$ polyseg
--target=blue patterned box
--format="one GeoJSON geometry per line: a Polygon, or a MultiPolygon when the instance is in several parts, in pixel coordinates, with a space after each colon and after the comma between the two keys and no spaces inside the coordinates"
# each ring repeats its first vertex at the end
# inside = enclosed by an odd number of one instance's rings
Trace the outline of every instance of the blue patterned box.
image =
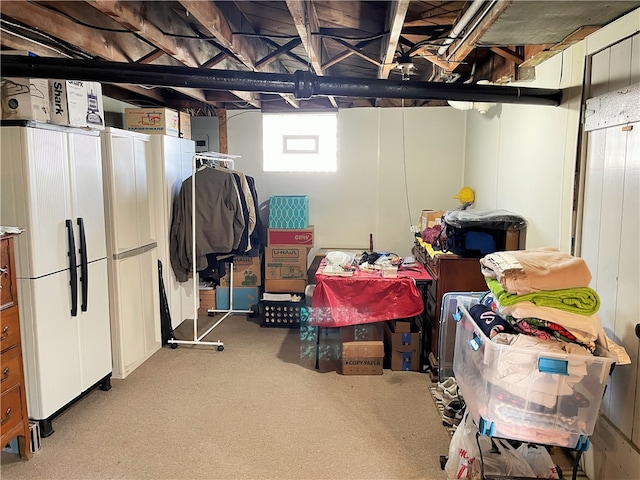
{"type": "Polygon", "coordinates": [[[269,228],[292,229],[302,229],[309,226],[309,203],[307,195],[285,195],[283,196],[271,196],[269,204],[269,228]]]}

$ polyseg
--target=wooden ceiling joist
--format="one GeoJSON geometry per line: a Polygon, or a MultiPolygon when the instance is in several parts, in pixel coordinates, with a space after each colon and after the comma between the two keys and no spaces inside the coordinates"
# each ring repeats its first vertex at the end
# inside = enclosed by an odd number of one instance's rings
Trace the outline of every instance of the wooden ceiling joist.
{"type": "MultiPolygon", "coordinates": [[[[253,71],[257,71],[277,73],[290,73],[277,59],[262,65],[257,65],[258,58],[263,58],[271,53],[269,49],[260,39],[249,37],[233,36],[233,31],[224,14],[215,3],[196,0],[180,0],[180,4],[193,16],[197,19],[209,35],[213,36],[221,45],[227,49],[240,61],[247,67],[253,71]]],[[[299,102],[290,95],[281,95],[284,99],[294,107],[299,107],[299,102]]]]}
{"type": "MultiPolygon", "coordinates": [[[[154,21],[150,21],[147,10],[142,3],[117,0],[89,0],[88,3],[99,11],[107,15],[122,25],[134,31],[161,50],[185,65],[191,67],[199,67],[201,62],[192,54],[188,40],[170,36],[164,33],[172,31],[173,26],[169,24],[170,15],[154,15],[154,21]]],[[[200,48],[208,50],[208,56],[213,57],[220,52],[207,42],[202,42],[200,48]]],[[[247,92],[239,92],[235,94],[243,100],[253,104],[256,96],[247,92]]],[[[199,90],[194,98],[206,102],[206,98],[203,92],[199,90]]],[[[162,3],[157,3],[156,9],[162,9],[162,3]]],[[[190,91],[186,89],[179,89],[184,93],[190,91]]],[[[253,106],[259,107],[259,104],[253,106]]]]}
{"type": "MultiPolygon", "coordinates": [[[[321,61],[322,55],[322,49],[321,38],[317,35],[312,35],[313,32],[318,32],[320,28],[319,22],[311,1],[303,0],[285,0],[301,41],[307,52],[311,65],[315,71],[316,75],[324,75],[323,68],[321,61]]],[[[333,96],[329,96],[328,98],[332,105],[337,109],[338,105],[333,96]]]]}
{"type": "MultiPolygon", "coordinates": [[[[95,30],[75,22],[64,16],[40,7],[30,2],[12,1],[2,1],[2,14],[18,21],[32,26],[49,35],[53,36],[105,60],[125,63],[132,62],[149,54],[149,46],[137,39],[133,35],[95,30]]],[[[206,100],[202,90],[182,88],[175,89],[202,102],[206,100]]]]}
{"type": "Polygon", "coordinates": [[[391,3],[387,24],[389,33],[386,40],[386,47],[381,58],[381,65],[379,71],[378,78],[383,79],[388,78],[390,72],[394,67],[394,57],[410,1],[408,0],[402,0],[391,3]]]}

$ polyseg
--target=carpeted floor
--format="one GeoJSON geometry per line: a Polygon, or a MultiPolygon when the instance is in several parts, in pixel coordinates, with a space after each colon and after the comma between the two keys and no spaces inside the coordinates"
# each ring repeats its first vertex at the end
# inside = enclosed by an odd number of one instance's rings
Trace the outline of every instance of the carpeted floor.
{"type": "Polygon", "coordinates": [[[255,320],[237,316],[226,319],[207,339],[224,341],[224,352],[203,346],[181,346],[177,349],[163,348],[124,380],[113,380],[110,392],[93,391],[53,421],[55,433],[42,441],[42,449],[27,462],[13,454],[2,451],[2,479],[343,479],[445,479],[438,459],[448,451],[449,436],[429,391],[430,381],[426,374],[385,370],[383,376],[345,376],[332,372],[319,372],[299,362],[299,336],[297,330],[261,328],[255,320]]]}

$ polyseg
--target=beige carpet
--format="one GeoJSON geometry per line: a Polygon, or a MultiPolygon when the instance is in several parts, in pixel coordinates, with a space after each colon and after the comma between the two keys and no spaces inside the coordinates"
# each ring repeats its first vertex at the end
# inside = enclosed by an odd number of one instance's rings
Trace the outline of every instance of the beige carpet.
{"type": "Polygon", "coordinates": [[[439,465],[439,456],[447,454],[449,438],[429,391],[430,381],[426,374],[385,370],[383,376],[343,376],[333,372],[319,372],[299,362],[298,330],[261,328],[255,319],[237,316],[226,319],[207,339],[224,341],[224,352],[203,346],[181,346],[177,349],[163,348],[124,380],[113,380],[110,392],[94,391],[53,421],[55,433],[42,441],[42,449],[26,462],[13,454],[2,452],[2,479],[336,479],[446,479],[439,465]]]}

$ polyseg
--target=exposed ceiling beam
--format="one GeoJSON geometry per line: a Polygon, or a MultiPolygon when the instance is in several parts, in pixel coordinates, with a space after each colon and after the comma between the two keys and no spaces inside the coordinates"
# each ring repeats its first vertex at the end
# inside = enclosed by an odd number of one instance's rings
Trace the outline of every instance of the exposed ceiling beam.
{"type": "MultiPolygon", "coordinates": [[[[206,2],[198,0],[180,0],[180,4],[199,21],[208,34],[215,37],[219,43],[230,51],[236,58],[253,71],[257,71],[277,73],[290,73],[279,60],[262,65],[257,65],[257,59],[266,57],[270,52],[267,46],[257,38],[247,38],[233,35],[233,30],[221,9],[213,2],[206,2]]],[[[282,97],[293,106],[298,107],[300,103],[288,94],[282,97]]]]}
{"type": "Polygon", "coordinates": [[[394,57],[410,1],[408,0],[391,1],[388,20],[388,27],[389,33],[386,42],[386,47],[381,58],[381,64],[377,78],[384,79],[388,78],[390,72],[394,67],[394,57]]]}
{"type": "MultiPolygon", "coordinates": [[[[169,24],[170,15],[162,15],[162,11],[151,19],[148,15],[163,8],[162,2],[154,5],[154,9],[148,9],[140,2],[115,0],[88,0],[87,3],[99,11],[113,19],[117,22],[135,32],[164,52],[189,67],[199,67],[201,62],[191,53],[189,41],[164,34],[173,30],[173,26],[169,24]]],[[[207,42],[201,42],[200,49],[206,50],[209,57],[213,57],[220,52],[207,42]]],[[[239,98],[250,103],[255,102],[255,96],[246,92],[237,92],[239,98]]],[[[203,92],[194,92],[193,97],[206,103],[206,97],[203,92]]],[[[184,94],[188,91],[181,90],[184,94]]]]}
{"type": "MultiPolygon", "coordinates": [[[[75,23],[63,16],[39,7],[32,3],[21,1],[2,1],[1,6],[2,14],[39,30],[52,36],[63,40],[97,56],[110,61],[125,62],[134,61],[149,52],[149,46],[141,45],[130,56],[126,54],[123,42],[132,39],[130,34],[119,34],[103,31],[97,31],[75,23]]],[[[138,42],[136,38],[132,41],[138,42]]]]}
{"type": "MultiPolygon", "coordinates": [[[[320,29],[318,18],[311,1],[303,0],[285,0],[299,36],[307,52],[307,55],[316,75],[324,75],[321,61],[322,55],[322,47],[320,35],[312,35],[313,32],[317,33],[320,29]]],[[[332,96],[328,99],[334,107],[338,107],[336,99],[332,96]]]]}
{"type": "MultiPolygon", "coordinates": [[[[43,32],[60,39],[83,50],[103,59],[116,62],[133,62],[149,53],[149,46],[129,34],[116,33],[103,31],[97,31],[73,21],[64,16],[39,7],[33,3],[20,1],[2,1],[2,14],[38,29],[43,32]]],[[[206,99],[201,89],[175,88],[180,92],[205,103],[206,99]]]]}
{"type": "Polygon", "coordinates": [[[504,58],[513,62],[518,65],[523,63],[524,59],[523,56],[514,51],[509,49],[505,47],[490,47],[489,46],[490,50],[504,58]]]}
{"type": "Polygon", "coordinates": [[[501,15],[511,4],[513,0],[502,0],[495,3],[491,9],[486,15],[470,33],[463,40],[455,42],[449,46],[448,54],[445,60],[449,63],[449,67],[445,70],[452,72],[459,64],[463,62],[468,55],[475,49],[478,42],[501,15]]]}
{"type": "Polygon", "coordinates": [[[67,58],[70,57],[60,50],[38,42],[37,43],[20,35],[15,34],[6,30],[7,29],[1,28],[0,44],[10,49],[29,51],[44,57],[60,57],[67,58]]]}

